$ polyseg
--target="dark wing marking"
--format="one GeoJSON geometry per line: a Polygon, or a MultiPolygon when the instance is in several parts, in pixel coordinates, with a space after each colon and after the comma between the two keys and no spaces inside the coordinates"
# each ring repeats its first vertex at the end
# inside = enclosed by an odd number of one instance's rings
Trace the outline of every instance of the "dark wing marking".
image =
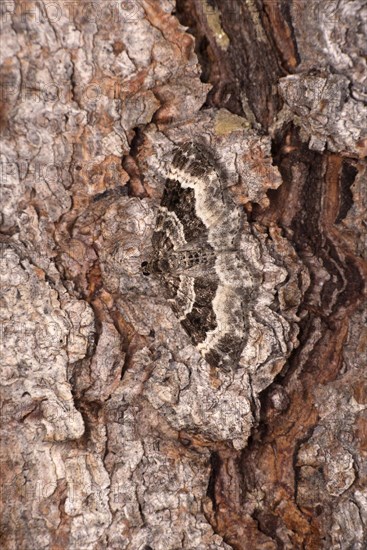
{"type": "Polygon", "coordinates": [[[246,341],[229,333],[224,333],[223,335],[216,344],[215,348],[213,348],[204,355],[207,362],[213,366],[227,368],[229,366],[237,364],[239,360],[246,341]]]}
{"type": "Polygon", "coordinates": [[[218,286],[218,282],[214,280],[208,280],[201,277],[196,277],[194,284],[195,300],[190,311],[186,315],[185,319],[181,320],[182,325],[192,340],[195,345],[205,340],[208,331],[213,330],[217,327],[217,322],[213,306],[213,302],[218,286]]]}
{"type": "Polygon", "coordinates": [[[188,243],[201,240],[207,242],[208,238],[208,231],[204,224],[196,214],[195,205],[195,193],[193,189],[184,189],[177,180],[167,179],[164,193],[162,198],[161,207],[165,208],[169,211],[175,213],[182,225],[186,241],[188,243]]]}
{"type": "Polygon", "coordinates": [[[215,314],[213,308],[213,301],[218,285],[218,281],[214,279],[210,280],[199,277],[195,278],[184,275],[173,277],[165,277],[163,280],[167,289],[167,296],[175,314],[179,316],[181,324],[192,340],[195,345],[205,340],[206,334],[209,330],[213,330],[217,326],[215,314]]]}

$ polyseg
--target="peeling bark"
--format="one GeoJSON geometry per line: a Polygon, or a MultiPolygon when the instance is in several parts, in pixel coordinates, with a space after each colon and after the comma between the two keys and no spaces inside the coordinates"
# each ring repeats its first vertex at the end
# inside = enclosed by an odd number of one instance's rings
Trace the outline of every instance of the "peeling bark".
{"type": "Polygon", "coordinates": [[[367,546],[366,435],[366,270],[366,30],[367,10],[363,0],[316,2],[249,0],[177,0],[118,2],[8,1],[1,4],[1,178],[3,205],[1,218],[2,372],[1,399],[2,439],[2,547],[8,549],[237,549],[363,549],[367,546]],[[210,145],[233,197],[246,214],[239,251],[248,261],[248,338],[237,369],[228,374],[211,368],[192,345],[171,310],[157,281],[144,279],[139,265],[147,256],[172,148],[191,140],[210,145]]]}

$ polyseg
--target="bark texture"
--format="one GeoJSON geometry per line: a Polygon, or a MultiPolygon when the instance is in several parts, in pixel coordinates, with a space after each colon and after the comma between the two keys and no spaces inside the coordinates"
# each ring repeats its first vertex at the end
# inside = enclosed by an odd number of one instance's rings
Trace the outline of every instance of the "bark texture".
{"type": "Polygon", "coordinates": [[[1,392],[2,548],[13,550],[122,550],[302,549],[363,550],[367,547],[367,463],[366,294],[367,10],[364,0],[309,2],[258,0],[149,0],[82,2],[5,0],[1,5],[1,226],[2,376],[1,392]],[[246,213],[240,248],[248,263],[248,338],[237,371],[217,372],[203,360],[179,325],[158,283],[144,277],[139,266],[149,253],[151,236],[172,148],[188,141],[204,141],[214,150],[225,181],[246,213]]]}

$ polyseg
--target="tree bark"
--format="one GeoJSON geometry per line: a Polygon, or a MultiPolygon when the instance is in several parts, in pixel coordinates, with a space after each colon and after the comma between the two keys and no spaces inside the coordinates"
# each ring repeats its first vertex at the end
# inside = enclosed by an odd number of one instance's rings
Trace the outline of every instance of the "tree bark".
{"type": "Polygon", "coordinates": [[[295,2],[291,0],[136,0],[124,2],[6,1],[1,4],[1,177],[3,208],[1,220],[2,370],[1,401],[2,439],[2,548],[11,550],[58,549],[200,550],[215,549],[362,549],[367,547],[367,455],[366,304],[366,165],[367,137],[366,4],[361,0],[295,2]],[[189,141],[210,144],[227,186],[245,214],[240,246],[247,268],[238,274],[248,281],[247,339],[238,367],[231,373],[210,367],[190,342],[170,308],[158,281],[145,278],[139,267],[150,251],[155,219],[173,149],[189,141]]]}

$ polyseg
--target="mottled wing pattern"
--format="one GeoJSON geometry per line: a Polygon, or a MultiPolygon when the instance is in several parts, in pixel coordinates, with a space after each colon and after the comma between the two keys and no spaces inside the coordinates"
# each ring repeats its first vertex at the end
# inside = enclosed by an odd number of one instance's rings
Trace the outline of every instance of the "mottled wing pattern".
{"type": "Polygon", "coordinates": [[[215,313],[213,307],[213,301],[217,288],[218,284],[216,280],[208,280],[201,277],[195,277],[182,274],[177,277],[164,277],[163,280],[167,290],[167,297],[175,314],[195,345],[205,341],[207,333],[215,329],[217,325],[215,313]]]}
{"type": "Polygon", "coordinates": [[[212,156],[200,146],[190,143],[175,151],[165,187],[153,237],[153,270],[165,285],[168,299],[176,315],[193,342],[211,365],[227,369],[236,365],[244,346],[246,335],[246,324],[243,294],[241,290],[241,259],[237,250],[241,221],[241,212],[223,185],[212,156]]]}
{"type": "Polygon", "coordinates": [[[188,143],[175,151],[171,167],[170,179],[176,178],[182,189],[188,189],[194,191],[195,209],[195,214],[206,228],[208,236],[208,242],[218,250],[232,250],[237,248],[242,216],[241,211],[234,202],[232,196],[224,186],[214,159],[213,155],[195,143],[188,143]]]}
{"type": "Polygon", "coordinates": [[[208,230],[199,217],[197,217],[195,209],[195,190],[188,188],[184,189],[178,180],[167,178],[165,188],[161,203],[161,211],[166,211],[166,213],[174,214],[176,218],[181,225],[183,230],[186,242],[199,242],[208,243],[208,230]]]}

